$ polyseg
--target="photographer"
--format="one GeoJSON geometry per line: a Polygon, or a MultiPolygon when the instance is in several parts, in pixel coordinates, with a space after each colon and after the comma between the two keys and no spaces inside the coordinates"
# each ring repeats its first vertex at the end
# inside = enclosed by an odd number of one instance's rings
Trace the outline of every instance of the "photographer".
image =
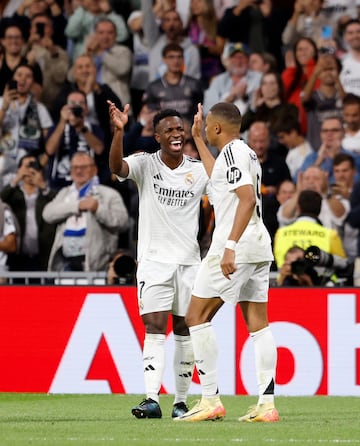
{"type": "Polygon", "coordinates": [[[10,206],[19,223],[21,240],[21,246],[17,248],[17,252],[9,255],[8,259],[9,271],[46,271],[47,267],[47,263],[55,233],[55,226],[46,222],[41,215],[44,208],[55,196],[56,192],[49,189],[43,175],[43,169],[35,155],[29,154],[21,158],[16,174],[12,181],[1,190],[1,199],[10,206]]]}
{"type": "Polygon", "coordinates": [[[118,284],[123,285],[135,285],[136,262],[134,258],[131,253],[125,250],[120,249],[111,257],[109,262],[107,274],[107,284],[112,285],[118,284]]]}
{"type": "Polygon", "coordinates": [[[26,55],[28,62],[32,65],[36,63],[41,67],[43,78],[41,100],[51,113],[54,100],[59,93],[66,79],[70,64],[68,55],[65,49],[55,43],[56,37],[54,34],[54,23],[52,17],[44,13],[38,13],[31,18],[30,29],[30,35],[25,48],[26,55]]]}
{"type": "MultiPolygon", "coordinates": [[[[46,143],[46,152],[50,158],[49,167],[50,184],[54,189],[59,189],[68,185],[72,182],[70,174],[70,159],[75,152],[79,151],[88,153],[97,163],[104,149],[104,139],[102,129],[96,125],[91,124],[87,117],[88,115],[88,110],[85,92],[76,90],[69,93],[67,97],[67,103],[62,107],[59,121],[55,127],[50,131],[50,135],[46,143]]],[[[99,171],[100,181],[103,173],[99,171]]]]}
{"type": "Polygon", "coordinates": [[[278,269],[280,269],[284,263],[286,254],[291,247],[295,246],[299,246],[305,250],[310,246],[315,246],[326,253],[345,259],[345,254],[341,239],[335,230],[324,227],[318,219],[321,207],[322,199],[320,194],[311,190],[303,190],[299,195],[297,205],[297,212],[299,216],[292,224],[279,228],[275,234],[274,245],[274,255],[278,269]]]}
{"type": "Polygon", "coordinates": [[[285,261],[281,267],[277,279],[277,285],[286,287],[297,286],[314,286],[320,284],[320,279],[317,272],[311,265],[307,265],[304,257],[306,252],[301,248],[297,246],[292,246],[287,252],[285,256],[285,261]]]}

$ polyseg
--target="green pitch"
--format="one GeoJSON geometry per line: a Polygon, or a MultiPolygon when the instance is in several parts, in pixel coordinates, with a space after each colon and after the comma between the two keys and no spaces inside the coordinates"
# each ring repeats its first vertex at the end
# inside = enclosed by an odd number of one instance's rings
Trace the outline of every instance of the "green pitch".
{"type": "MultiPolygon", "coordinates": [[[[320,445],[360,445],[360,399],[356,397],[278,397],[276,401],[281,419],[280,423],[238,423],[237,418],[245,413],[248,406],[256,402],[256,397],[222,397],[227,413],[225,420],[217,422],[186,423],[174,422],[170,417],[173,396],[161,396],[161,405],[163,412],[163,418],[159,420],[137,420],[130,413],[131,407],[139,403],[142,397],[138,395],[65,395],[19,394],[0,393],[0,446],[22,446],[26,445],[39,446],[74,446],[111,445],[142,446],[241,445],[259,446],[264,445],[320,445]]],[[[190,405],[196,401],[196,397],[190,396],[190,405]]]]}

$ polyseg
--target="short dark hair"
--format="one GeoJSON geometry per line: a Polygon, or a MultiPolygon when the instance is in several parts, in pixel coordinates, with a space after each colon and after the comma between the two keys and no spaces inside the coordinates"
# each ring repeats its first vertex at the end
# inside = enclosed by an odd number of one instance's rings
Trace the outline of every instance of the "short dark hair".
{"type": "Polygon", "coordinates": [[[235,105],[231,103],[219,102],[212,106],[209,111],[214,115],[221,117],[225,121],[234,126],[238,126],[240,131],[242,117],[239,108],[235,105]]]}
{"type": "Polygon", "coordinates": [[[342,100],[342,105],[343,109],[346,105],[360,105],[360,98],[358,95],[351,93],[347,93],[342,100]]]}
{"type": "Polygon", "coordinates": [[[76,93],[78,93],[82,95],[84,99],[86,104],[87,104],[87,95],[83,90],[76,88],[74,88],[70,90],[66,97],[67,99],[71,94],[76,93]]]}
{"type": "Polygon", "coordinates": [[[173,109],[166,109],[162,110],[154,116],[153,121],[153,127],[155,131],[160,121],[168,117],[177,117],[181,119],[183,122],[183,116],[177,110],[173,109]]]}
{"type": "Polygon", "coordinates": [[[37,13],[31,17],[31,21],[32,21],[37,18],[40,17],[44,17],[50,22],[51,22],[52,25],[53,23],[53,17],[46,12],[40,12],[42,13],[37,13]]]}
{"type": "Polygon", "coordinates": [[[96,30],[99,24],[104,23],[110,23],[113,27],[116,35],[117,33],[117,29],[116,25],[112,19],[106,17],[102,17],[98,19],[97,19],[95,23],[95,30],[96,30]]]}
{"type": "Polygon", "coordinates": [[[21,62],[19,65],[18,64],[14,70],[14,75],[18,69],[22,67],[24,67],[31,71],[33,79],[35,78],[35,74],[33,66],[26,62],[21,62]]]}
{"type": "Polygon", "coordinates": [[[355,162],[354,157],[347,153],[338,153],[333,159],[333,166],[337,166],[342,163],[348,161],[353,169],[354,167],[355,169],[355,162]]]}
{"type": "Polygon", "coordinates": [[[360,24],[360,20],[356,18],[351,18],[353,19],[349,19],[343,26],[343,31],[345,32],[348,26],[354,24],[360,24]]]}
{"type": "Polygon", "coordinates": [[[292,131],[295,130],[298,134],[302,134],[301,129],[300,121],[293,116],[291,115],[287,115],[285,116],[281,116],[281,118],[276,120],[274,126],[273,125],[273,130],[275,134],[282,132],[288,134],[292,131]]]}
{"type": "Polygon", "coordinates": [[[20,168],[23,164],[24,161],[29,158],[35,158],[35,159],[38,163],[38,159],[36,155],[30,153],[26,153],[28,154],[23,155],[18,162],[18,163],[17,167],[20,168]]]}
{"type": "Polygon", "coordinates": [[[4,25],[0,31],[0,38],[4,38],[6,31],[10,28],[16,27],[19,31],[20,30],[21,35],[24,40],[24,32],[23,28],[19,25],[19,23],[14,20],[16,19],[11,19],[6,21],[5,21],[4,25]]]}
{"type": "Polygon", "coordinates": [[[321,195],[317,192],[312,190],[304,190],[299,194],[298,201],[298,205],[300,209],[300,213],[303,215],[307,215],[311,216],[316,217],[320,214],[321,208],[322,199],[321,195]]]}
{"type": "Polygon", "coordinates": [[[177,52],[182,54],[182,55],[184,54],[184,50],[181,45],[180,45],[176,43],[170,43],[166,45],[165,45],[162,50],[162,57],[166,57],[166,55],[170,52],[177,52]]]}

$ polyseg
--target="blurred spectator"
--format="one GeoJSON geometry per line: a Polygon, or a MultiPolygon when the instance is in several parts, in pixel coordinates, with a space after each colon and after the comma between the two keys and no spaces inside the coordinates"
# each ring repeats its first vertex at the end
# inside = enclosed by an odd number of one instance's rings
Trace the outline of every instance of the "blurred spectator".
{"type": "Polygon", "coordinates": [[[278,121],[275,125],[274,130],[280,143],[289,149],[285,160],[289,168],[293,180],[296,184],[298,172],[308,154],[313,153],[313,148],[307,139],[302,135],[299,121],[291,116],[285,116],[284,118],[278,121]]]}
{"type": "MultiPolygon", "coordinates": [[[[0,95],[3,95],[6,85],[12,78],[17,67],[21,64],[28,64],[27,58],[22,54],[25,50],[25,45],[22,30],[18,25],[9,24],[4,31],[4,36],[2,39],[2,45],[0,53],[0,95]]],[[[37,63],[33,63],[32,67],[34,75],[34,79],[32,85],[32,91],[37,99],[41,99],[42,89],[42,84],[43,80],[41,68],[37,63]]]]}
{"type": "Polygon", "coordinates": [[[51,187],[57,190],[72,183],[70,160],[75,152],[86,152],[94,160],[104,152],[104,144],[103,133],[101,128],[91,123],[88,119],[88,110],[86,96],[82,91],[78,90],[69,93],[67,97],[67,103],[62,107],[59,121],[54,126],[51,130],[46,143],[46,152],[49,157],[49,176],[51,187]]]}
{"type": "Polygon", "coordinates": [[[71,60],[74,60],[83,53],[86,46],[86,42],[89,35],[94,31],[96,23],[98,20],[105,17],[111,20],[115,25],[117,30],[116,37],[117,43],[123,43],[128,39],[129,33],[124,18],[120,15],[112,11],[111,6],[108,0],[82,0],[76,7],[73,13],[69,16],[67,25],[65,29],[65,35],[72,41],[73,45],[71,52],[71,60]]]}
{"type": "Polygon", "coordinates": [[[354,268],[354,286],[360,286],[360,182],[357,182],[354,186],[350,198],[351,208],[346,220],[345,228],[352,230],[353,237],[352,240],[353,245],[351,253],[354,255],[354,259],[355,263],[354,268]],[[357,234],[357,236],[354,235],[357,234]]]}
{"type": "Polygon", "coordinates": [[[15,218],[10,207],[0,199],[0,279],[0,284],[5,284],[7,281],[5,277],[1,277],[1,272],[7,271],[8,267],[7,262],[8,254],[15,253],[17,249],[17,228],[15,222],[15,218]]]}
{"type": "Polygon", "coordinates": [[[275,57],[271,53],[265,52],[259,53],[261,52],[251,52],[249,56],[249,68],[251,71],[255,71],[259,72],[263,74],[269,72],[269,71],[273,72],[277,72],[277,62],[275,57]]]}
{"type": "Polygon", "coordinates": [[[297,212],[298,216],[294,222],[277,230],[274,241],[274,255],[278,269],[281,268],[285,260],[285,256],[291,246],[298,246],[305,249],[313,245],[330,254],[339,256],[345,258],[345,252],[340,238],[336,230],[324,227],[318,218],[321,208],[322,197],[318,192],[310,190],[303,190],[299,195],[297,201],[297,212]]]}
{"type": "Polygon", "coordinates": [[[217,19],[220,20],[225,12],[226,9],[229,8],[234,7],[237,2],[237,0],[213,0],[215,12],[216,12],[217,19]]]}
{"type": "Polygon", "coordinates": [[[353,93],[360,97],[360,75],[359,77],[360,69],[360,19],[353,19],[348,21],[344,27],[343,36],[344,43],[347,51],[342,60],[342,68],[340,78],[344,89],[346,93],[353,93]]]}
{"type": "MultiPolygon", "coordinates": [[[[353,155],[342,147],[342,141],[344,137],[344,130],[341,117],[334,116],[336,117],[329,116],[324,118],[321,126],[321,130],[320,134],[321,138],[321,145],[318,151],[310,154],[306,157],[302,166],[301,167],[301,171],[303,171],[310,166],[314,165],[319,167],[323,170],[327,172],[330,184],[334,181],[333,170],[333,158],[339,153],[347,153],[353,155]]],[[[354,156],[358,177],[360,173],[360,156],[354,156]]]]}
{"type": "MultiPolygon", "coordinates": [[[[334,177],[335,183],[331,184],[331,188],[330,193],[336,197],[350,200],[350,210],[349,215],[352,211],[351,195],[355,187],[355,181],[356,171],[354,159],[351,155],[340,153],[334,157],[333,163],[334,177]]],[[[353,243],[358,237],[358,229],[351,226],[346,220],[343,225],[340,234],[343,241],[344,248],[347,256],[350,260],[354,260],[357,255],[357,246],[353,243]]],[[[350,218],[348,214],[347,219],[350,218]]]]}
{"type": "MultiPolygon", "coordinates": [[[[295,59],[290,61],[286,60],[286,67],[282,73],[282,78],[284,85],[286,101],[293,104],[298,107],[302,133],[305,135],[307,131],[307,120],[305,111],[301,99],[301,94],[304,87],[312,73],[316,63],[318,56],[317,48],[313,40],[309,38],[300,38],[294,46],[293,53],[290,55],[295,59]]],[[[315,88],[319,87],[317,82],[315,88]]]]}
{"type": "Polygon", "coordinates": [[[263,208],[262,212],[264,223],[269,233],[273,242],[275,234],[279,226],[279,223],[277,217],[277,212],[280,206],[293,196],[295,193],[296,187],[294,183],[290,180],[286,179],[280,183],[275,194],[270,195],[263,198],[262,203],[263,208]]]}
{"type": "Polygon", "coordinates": [[[176,43],[181,45],[184,50],[184,65],[183,70],[184,74],[200,79],[201,73],[200,53],[197,47],[193,45],[189,37],[184,37],[184,28],[179,14],[175,9],[166,10],[163,15],[161,21],[161,30],[158,26],[154,12],[152,8],[152,2],[147,0],[141,0],[141,5],[143,16],[143,27],[144,33],[149,49],[149,81],[152,81],[162,76],[167,69],[161,60],[162,50],[167,43],[176,43]]]}
{"type": "Polygon", "coordinates": [[[343,153],[339,153],[334,157],[333,164],[334,176],[335,182],[331,184],[331,194],[337,196],[341,196],[349,201],[354,184],[356,173],[356,168],[355,164],[354,159],[351,155],[343,153]]]}
{"type": "Polygon", "coordinates": [[[350,152],[355,154],[356,156],[360,156],[360,97],[351,93],[347,93],[343,99],[342,104],[342,113],[344,124],[345,135],[342,141],[342,147],[350,152]]]}
{"type": "Polygon", "coordinates": [[[184,50],[179,44],[173,43],[169,43],[163,48],[162,53],[163,61],[166,66],[166,71],[162,77],[149,83],[143,98],[144,102],[159,109],[175,109],[183,115],[185,119],[191,121],[197,110],[197,104],[202,102],[203,98],[203,94],[202,85],[200,81],[190,76],[183,74],[182,70],[184,63],[184,50]]]}
{"type": "MultiPolygon", "coordinates": [[[[283,44],[289,47],[293,46],[299,38],[304,37],[312,38],[317,45],[320,40],[323,36],[323,30],[324,26],[328,26],[328,19],[322,10],[323,0],[295,0],[293,13],[286,26],[283,31],[282,38],[283,44]]],[[[328,31],[328,38],[331,39],[336,35],[336,30],[330,27],[328,31]]]]}
{"type": "Polygon", "coordinates": [[[192,158],[200,160],[200,158],[198,150],[194,141],[193,138],[189,138],[185,140],[183,150],[185,155],[192,157],[192,158]]]}
{"type": "Polygon", "coordinates": [[[96,78],[96,68],[91,58],[85,54],[76,59],[71,69],[69,77],[71,80],[65,84],[58,96],[52,109],[54,122],[60,120],[60,113],[62,108],[66,103],[68,95],[73,91],[80,90],[86,94],[88,112],[87,117],[91,123],[102,128],[104,135],[106,154],[110,146],[112,137],[112,130],[110,122],[108,118],[108,108],[107,99],[115,103],[118,107],[122,107],[121,101],[108,85],[99,83],[96,78]]]}
{"type": "Polygon", "coordinates": [[[247,144],[255,151],[261,166],[262,172],[262,178],[261,191],[264,196],[275,194],[280,183],[285,180],[291,180],[290,172],[284,159],[278,155],[275,148],[270,148],[271,139],[270,136],[270,132],[266,124],[260,121],[255,121],[249,128],[247,144]]]}
{"type": "Polygon", "coordinates": [[[337,230],[340,235],[342,227],[350,208],[349,201],[340,195],[333,195],[331,192],[331,187],[328,181],[327,173],[320,168],[315,166],[311,166],[304,171],[299,173],[296,185],[296,190],[295,194],[280,206],[277,215],[279,226],[290,225],[297,217],[297,202],[299,194],[305,190],[310,190],[318,192],[322,197],[321,208],[319,218],[323,225],[328,228],[332,228],[337,230]]]}
{"type": "Polygon", "coordinates": [[[24,33],[25,41],[29,38],[32,19],[36,16],[45,14],[50,18],[53,24],[53,38],[54,44],[64,49],[67,49],[67,39],[64,32],[67,22],[67,20],[59,4],[56,0],[23,0],[12,17],[15,22],[19,24],[24,33]]]}
{"type": "Polygon", "coordinates": [[[46,271],[50,250],[53,242],[55,231],[55,226],[45,221],[42,217],[42,212],[45,206],[55,197],[56,191],[49,189],[43,175],[43,169],[36,157],[30,154],[25,156],[20,160],[17,173],[14,179],[1,190],[1,199],[8,204],[12,209],[19,223],[21,239],[21,245],[15,254],[10,255],[8,261],[10,271],[46,271]]]}
{"type": "Polygon", "coordinates": [[[223,44],[220,48],[217,44],[217,27],[218,23],[213,2],[213,0],[190,0],[190,14],[187,26],[187,32],[193,44],[199,47],[201,62],[201,81],[202,79],[204,89],[208,87],[212,78],[223,71],[223,68],[220,57],[222,52],[223,44]]]}
{"type": "Polygon", "coordinates": [[[46,165],[46,157],[44,156],[45,142],[48,133],[48,129],[52,126],[52,120],[45,106],[36,100],[31,93],[32,86],[34,82],[34,73],[31,65],[19,65],[16,69],[13,77],[14,83],[9,85],[5,88],[4,95],[0,99],[0,123],[1,129],[0,146],[5,156],[17,162],[27,153],[31,153],[35,156],[41,156],[41,161],[42,165],[46,165]]]}
{"type": "Polygon", "coordinates": [[[54,44],[54,32],[52,18],[45,14],[37,14],[32,17],[30,31],[30,35],[26,47],[26,55],[28,62],[32,65],[36,62],[41,68],[43,75],[43,80],[41,100],[50,112],[53,102],[59,93],[66,79],[69,67],[69,59],[66,51],[58,45],[54,44]]]}
{"type": "Polygon", "coordinates": [[[124,148],[124,155],[127,156],[133,153],[141,151],[152,153],[158,150],[159,145],[154,136],[153,119],[159,109],[154,103],[144,103],[137,119],[124,134],[123,142],[124,148]]]}
{"type": "Polygon", "coordinates": [[[133,50],[133,61],[132,66],[130,87],[132,108],[134,117],[137,118],[142,105],[142,97],[149,81],[149,47],[144,35],[143,24],[143,13],[139,10],[135,10],[130,15],[127,21],[128,26],[132,34],[133,50]]]}
{"type": "Polygon", "coordinates": [[[268,22],[272,7],[272,0],[263,0],[259,2],[255,0],[238,0],[233,7],[226,9],[222,17],[219,21],[218,28],[218,35],[222,42],[222,48],[226,42],[241,42],[249,47],[251,52],[263,52],[268,50],[269,33],[268,22]]]}
{"type": "Polygon", "coordinates": [[[348,20],[352,19],[356,19],[358,16],[357,5],[359,5],[358,0],[324,0],[323,5],[322,11],[326,16],[328,21],[328,25],[341,30],[343,26],[348,20]]]}
{"type": "Polygon", "coordinates": [[[22,0],[3,0],[0,5],[0,17],[5,18],[11,17],[16,11],[17,7],[21,5],[22,0]]]}
{"type": "Polygon", "coordinates": [[[341,66],[337,58],[334,55],[329,54],[325,55],[321,55],[318,59],[314,69],[303,90],[301,99],[307,115],[307,139],[315,150],[318,150],[321,144],[321,122],[328,116],[341,116],[341,104],[345,93],[339,78],[341,66]],[[319,82],[317,89],[314,85],[319,82]]]}
{"type": "MultiPolygon", "coordinates": [[[[152,9],[157,22],[158,23],[160,23],[163,19],[167,11],[172,10],[177,10],[177,4],[176,0],[153,0],[153,5],[152,9]]],[[[179,14],[180,18],[182,19],[181,15],[179,14]]]]}
{"type": "Polygon", "coordinates": [[[298,111],[295,105],[286,103],[285,100],[283,83],[280,74],[276,72],[269,71],[263,74],[261,80],[260,87],[253,96],[251,103],[247,110],[243,116],[241,127],[241,132],[246,131],[254,121],[264,121],[269,127],[272,137],[276,140],[276,135],[274,130],[274,126],[278,122],[282,122],[286,118],[291,117],[295,120],[298,120],[298,111]]]}
{"type": "Polygon", "coordinates": [[[94,33],[88,36],[85,48],[86,54],[92,58],[96,67],[96,81],[100,84],[107,84],[118,97],[123,104],[130,103],[130,91],[129,84],[132,65],[132,53],[127,46],[116,43],[116,27],[114,22],[107,18],[102,18],[97,21],[94,33]]]}
{"type": "Polygon", "coordinates": [[[72,184],[60,190],[55,198],[43,210],[43,219],[49,223],[57,225],[55,238],[51,251],[48,266],[48,271],[102,271],[106,270],[110,257],[117,250],[119,233],[127,229],[128,225],[128,214],[120,194],[112,188],[99,184],[96,166],[91,156],[84,152],[76,152],[71,159],[71,172],[72,184]]]}
{"type": "Polygon", "coordinates": [[[259,87],[262,73],[250,71],[248,66],[249,62],[249,53],[248,48],[238,41],[237,43],[230,43],[225,46],[222,58],[226,71],[214,77],[209,87],[205,92],[204,97],[204,113],[206,114],[213,104],[221,101],[234,103],[239,109],[242,114],[251,102],[253,96],[259,87]]]}

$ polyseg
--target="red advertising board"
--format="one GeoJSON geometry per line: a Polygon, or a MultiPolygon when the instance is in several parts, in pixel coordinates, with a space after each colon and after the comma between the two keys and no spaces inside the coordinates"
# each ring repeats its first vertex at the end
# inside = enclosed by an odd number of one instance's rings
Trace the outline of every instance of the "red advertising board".
{"type": "MultiPolygon", "coordinates": [[[[2,286],[0,304],[0,392],[98,393],[144,393],[141,350],[144,332],[137,310],[136,288],[128,287],[70,286],[39,287],[35,286],[2,286]]],[[[269,316],[276,343],[278,347],[277,394],[290,395],[360,395],[360,290],[356,288],[283,289],[271,288],[270,293],[269,316]]],[[[218,338],[220,391],[224,394],[257,394],[252,345],[239,310],[225,304],[213,321],[218,338]]],[[[174,393],[172,372],[173,336],[169,323],[166,351],[167,362],[162,388],[163,392],[174,393]]],[[[200,393],[198,381],[195,376],[190,393],[200,393]]]]}

